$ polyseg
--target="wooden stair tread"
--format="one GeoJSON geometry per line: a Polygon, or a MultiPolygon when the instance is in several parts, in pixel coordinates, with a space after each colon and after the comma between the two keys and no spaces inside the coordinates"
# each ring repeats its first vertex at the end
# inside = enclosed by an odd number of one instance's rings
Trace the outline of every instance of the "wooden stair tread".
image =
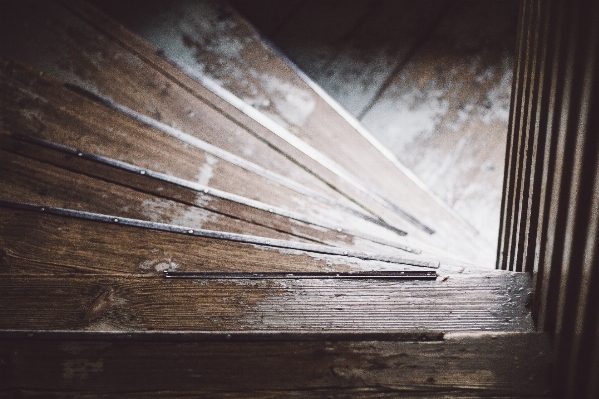
{"type": "Polygon", "coordinates": [[[191,134],[197,134],[210,143],[254,162],[267,169],[281,174],[342,201],[348,206],[352,206],[352,202],[346,199],[316,177],[291,161],[301,155],[288,155],[294,150],[283,142],[272,144],[277,137],[269,132],[199,84],[188,77],[156,55],[154,50],[142,57],[132,52],[119,41],[97,29],[58,5],[46,3],[32,6],[27,12],[17,13],[11,19],[6,21],[4,35],[8,37],[18,32],[20,38],[28,41],[28,45],[17,49],[9,47],[2,49],[4,53],[15,57],[40,70],[45,71],[65,81],[96,91],[95,87],[102,87],[101,93],[123,105],[168,124],[173,124],[191,134]],[[63,61],[72,65],[52,64],[50,60],[38,60],[34,53],[37,45],[62,55],[63,61]],[[93,66],[94,61],[85,49],[91,46],[97,51],[116,62],[103,62],[101,70],[93,66]],[[69,27],[76,35],[64,31],[44,30],[47,19],[52,19],[59,26],[69,27]],[[193,84],[191,88],[179,81],[182,77],[187,79],[185,83],[193,84]],[[86,69],[85,77],[73,72],[86,69]],[[284,153],[279,152],[282,145],[286,149],[284,153]],[[249,129],[248,122],[256,126],[249,129]],[[169,68],[167,74],[161,67],[169,68]],[[254,127],[262,130],[257,134],[254,127]],[[159,68],[155,62],[162,62],[159,68]],[[102,36],[101,42],[95,39],[102,36]],[[153,59],[149,62],[146,55],[153,59]]]}
{"type": "Polygon", "coordinates": [[[372,398],[402,397],[411,398],[549,398],[549,343],[547,337],[537,333],[467,335],[447,334],[440,339],[428,341],[398,339],[387,341],[336,340],[324,336],[320,339],[271,342],[240,342],[224,339],[219,342],[183,341],[147,341],[134,336],[109,341],[91,333],[82,333],[75,337],[71,334],[58,334],[51,338],[1,336],[0,352],[12,366],[10,373],[0,375],[4,393],[12,390],[34,397],[50,397],[74,394],[81,397],[193,397],[247,397],[270,398],[280,397],[335,398],[357,397],[372,398]],[[30,372],[32,368],[40,371],[34,375],[30,372]]]}
{"type": "Polygon", "coordinates": [[[225,323],[233,323],[229,329],[264,329],[268,330],[329,328],[367,330],[395,329],[432,331],[504,330],[529,331],[532,327],[530,313],[530,277],[525,273],[493,272],[482,274],[448,274],[436,281],[320,280],[266,280],[248,281],[237,278],[207,281],[195,279],[169,280],[161,275],[164,270],[189,271],[248,272],[279,271],[285,272],[387,270],[415,270],[410,264],[393,263],[355,258],[354,252],[316,252],[285,248],[275,241],[259,244],[212,237],[156,230],[123,224],[111,219],[96,220],[53,213],[51,209],[0,207],[0,235],[4,255],[2,273],[9,277],[1,281],[3,324],[0,328],[79,329],[97,317],[81,317],[85,309],[102,309],[98,313],[127,326],[126,314],[136,314],[132,328],[172,328],[202,330],[223,329],[222,325],[215,326],[211,311],[225,323]]]}

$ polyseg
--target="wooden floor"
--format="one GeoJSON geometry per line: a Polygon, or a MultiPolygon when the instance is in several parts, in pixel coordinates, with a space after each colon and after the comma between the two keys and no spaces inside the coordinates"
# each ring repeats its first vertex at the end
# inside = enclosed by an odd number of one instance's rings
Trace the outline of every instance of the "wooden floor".
{"type": "Polygon", "coordinates": [[[419,2],[390,0],[353,2],[304,0],[282,2],[269,0],[243,1],[232,2],[262,33],[354,116],[406,166],[495,247],[497,240],[515,40],[517,1],[458,1],[432,0],[419,2]]]}

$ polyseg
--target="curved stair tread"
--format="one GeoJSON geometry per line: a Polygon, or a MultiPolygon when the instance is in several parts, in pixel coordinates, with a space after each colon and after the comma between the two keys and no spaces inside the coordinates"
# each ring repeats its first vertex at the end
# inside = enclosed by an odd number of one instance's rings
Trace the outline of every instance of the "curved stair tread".
{"type": "MultiPolygon", "coordinates": [[[[17,64],[4,60],[3,79],[0,99],[3,112],[6,116],[6,126],[16,132],[26,132],[35,136],[75,147],[81,150],[105,154],[114,158],[125,160],[141,167],[152,169],[188,180],[198,180],[198,170],[202,181],[202,172],[207,170],[210,185],[227,191],[231,190],[243,196],[251,195],[256,199],[275,205],[302,212],[317,218],[345,224],[356,223],[356,229],[363,229],[370,225],[361,219],[374,220],[365,214],[318,201],[314,198],[303,194],[312,192],[308,188],[300,193],[226,161],[221,161],[202,151],[153,128],[138,123],[125,116],[109,110],[64,89],[60,83],[46,77],[41,77],[36,73],[17,64]],[[15,97],[19,99],[16,105],[14,101],[15,97]],[[27,115],[36,115],[32,119],[27,115]]],[[[387,237],[390,232],[375,226],[373,232],[387,237]]]]}
{"type": "Polygon", "coordinates": [[[35,68],[68,82],[105,96],[135,111],[180,128],[216,146],[289,178],[332,197],[349,207],[357,206],[307,170],[303,164],[297,164],[292,161],[300,155],[290,153],[295,150],[279,140],[271,133],[202,86],[156,55],[154,49],[147,49],[143,55],[138,54],[118,40],[54,3],[36,3],[26,10],[20,9],[4,22],[3,35],[8,38],[16,34],[21,41],[26,41],[28,45],[15,48],[6,45],[1,51],[35,68]],[[40,59],[39,52],[49,52],[61,55],[60,60],[40,59]],[[93,52],[104,54],[106,58],[99,69],[93,52]],[[55,29],[48,30],[48,19],[52,20],[55,29]],[[165,65],[155,66],[156,60],[165,65]],[[86,71],[82,75],[76,71],[86,71]],[[24,30],[25,25],[31,29],[24,30]],[[150,61],[147,56],[154,57],[150,61]],[[163,66],[169,68],[165,72],[163,66]]]}

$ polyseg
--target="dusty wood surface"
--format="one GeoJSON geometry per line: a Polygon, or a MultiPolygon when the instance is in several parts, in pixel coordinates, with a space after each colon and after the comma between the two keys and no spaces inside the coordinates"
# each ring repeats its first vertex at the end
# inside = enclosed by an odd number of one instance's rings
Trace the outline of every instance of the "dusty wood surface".
{"type": "Polygon", "coordinates": [[[362,121],[400,160],[423,180],[442,199],[474,226],[491,245],[495,246],[497,240],[508,114],[512,80],[515,10],[514,3],[485,3],[464,1],[455,3],[448,9],[440,23],[429,32],[427,37],[393,77],[378,99],[364,112],[362,121]]]}
{"type": "MultiPolygon", "coordinates": [[[[0,163],[0,176],[2,180],[0,195],[2,199],[85,211],[191,227],[290,240],[309,242],[314,242],[315,238],[310,241],[300,235],[286,234],[278,230],[236,218],[201,207],[152,195],[81,174],[76,173],[28,158],[21,157],[4,151],[0,151],[2,159],[0,163]]],[[[209,202],[207,198],[202,201],[196,198],[194,202],[209,202]]]]}
{"type": "MultiPolygon", "coordinates": [[[[165,279],[160,276],[138,277],[127,275],[70,277],[66,276],[20,277],[13,274],[4,277],[0,283],[2,303],[0,329],[44,330],[134,331],[157,330],[234,331],[288,331],[297,332],[352,331],[356,332],[469,331],[532,331],[532,320],[526,307],[526,295],[508,293],[508,289],[523,286],[529,282],[522,276],[507,276],[453,275],[443,282],[414,281],[342,280],[267,280],[225,279],[221,280],[165,279]]],[[[29,261],[20,261],[21,267],[37,268],[29,261]]],[[[13,262],[9,259],[3,262],[9,266],[13,262]]]]}
{"type": "MultiPolygon", "coordinates": [[[[369,228],[367,233],[355,230],[319,226],[317,219],[305,217],[300,214],[292,213],[213,190],[195,188],[182,182],[155,178],[154,172],[137,168],[132,171],[97,162],[77,150],[67,153],[33,144],[29,138],[17,138],[2,135],[0,130],[0,148],[10,152],[2,151],[0,197],[6,200],[73,209],[190,227],[300,241],[307,241],[375,252],[400,255],[408,253],[421,254],[422,250],[397,240],[390,240],[372,233],[373,228],[369,228]]],[[[440,253],[427,250],[424,256],[434,256],[440,253]]]]}
{"type": "Polygon", "coordinates": [[[208,2],[193,4],[184,1],[174,4],[152,3],[143,13],[137,14],[128,13],[113,4],[103,2],[100,6],[172,57],[215,79],[226,88],[285,126],[293,133],[328,156],[344,168],[373,188],[388,197],[417,218],[437,231],[435,236],[421,239],[430,241],[437,245],[484,263],[482,259],[487,254],[487,263],[491,264],[494,257],[493,245],[488,245],[469,235],[460,224],[375,149],[298,76],[293,70],[274,53],[263,45],[255,30],[224,4],[208,2]]]}
{"type": "MultiPolygon", "coordinates": [[[[94,92],[103,94],[136,111],[200,137],[218,147],[226,149],[241,157],[248,158],[269,170],[280,172],[284,175],[324,192],[331,191],[326,185],[293,163],[282,154],[272,150],[268,144],[257,138],[243,126],[224,116],[216,106],[188,89],[181,86],[168,75],[156,69],[144,59],[134,53],[55,3],[34,3],[31,7],[17,10],[10,13],[12,21],[3,21],[3,35],[7,38],[2,51],[23,61],[35,68],[49,73],[65,81],[82,86],[94,92]],[[16,34],[15,41],[24,44],[18,48],[11,47],[9,38],[16,34]],[[50,57],[49,52],[57,55],[61,60],[50,57]]],[[[203,89],[206,95],[212,94],[203,89]]]]}
{"type": "Polygon", "coordinates": [[[533,398],[550,397],[548,390],[549,358],[547,338],[538,334],[500,334],[479,336],[462,336],[446,335],[444,340],[431,342],[344,342],[334,341],[298,342],[201,342],[85,341],[69,339],[3,339],[0,344],[0,351],[3,361],[0,379],[3,387],[0,395],[21,394],[25,397],[76,395],[80,397],[199,397],[248,397],[271,398],[293,397],[376,398],[404,397],[409,398],[533,398]]]}
{"type": "Polygon", "coordinates": [[[316,254],[295,250],[280,249],[267,245],[258,245],[206,237],[190,236],[181,234],[59,216],[35,212],[2,208],[2,242],[7,245],[5,261],[11,259],[9,271],[17,271],[21,273],[65,273],[71,269],[75,272],[104,273],[108,272],[133,274],[144,273],[160,274],[164,270],[197,271],[344,271],[386,267],[403,267],[383,262],[364,262],[343,256],[316,254]],[[21,268],[20,260],[35,259],[39,266],[29,263],[21,268]]]}
{"type": "MultiPolygon", "coordinates": [[[[270,2],[257,1],[255,7],[248,7],[244,1],[233,2],[288,55],[333,97],[363,122],[370,131],[441,198],[478,230],[493,247],[496,243],[507,120],[515,30],[516,2],[471,2],[465,1],[416,3],[407,1],[371,2],[362,19],[351,28],[351,34],[318,46],[312,46],[313,40],[300,41],[303,32],[307,38],[330,32],[332,26],[345,27],[346,21],[334,10],[325,17],[296,12],[282,23],[290,28],[283,27],[273,30],[260,14],[260,7],[270,2]],[[327,68],[311,68],[313,58],[320,53],[328,53],[333,59],[327,68]]],[[[345,7],[334,1],[329,1],[329,7],[345,7]]],[[[278,10],[279,15],[298,6],[289,4],[287,10],[278,10]]],[[[303,6],[308,7],[312,2],[303,1],[303,6]]]]}
{"type": "MultiPolygon", "coordinates": [[[[311,219],[326,226],[341,226],[353,231],[364,231],[371,235],[393,241],[398,239],[398,235],[387,229],[299,193],[188,145],[175,138],[115,113],[63,88],[59,82],[37,76],[33,72],[8,61],[3,67],[1,100],[3,125],[12,132],[26,133],[85,151],[124,161],[145,168],[238,194],[281,208],[306,215],[306,219],[311,219]]],[[[217,207],[213,210],[224,211],[217,207]]]]}
{"type": "MultiPolygon", "coordinates": [[[[200,161],[208,156],[198,149],[188,146],[176,139],[109,110],[66,89],[59,83],[47,77],[41,77],[11,61],[5,61],[2,70],[2,119],[5,127],[13,131],[30,134],[83,150],[133,163],[137,166],[202,183],[195,171],[201,175],[207,164],[200,161]]],[[[295,205],[316,221],[325,220],[325,225],[338,224],[349,231],[364,232],[360,237],[374,236],[383,242],[420,249],[429,254],[451,264],[466,264],[457,257],[412,238],[401,239],[393,232],[301,196],[286,188],[252,175],[247,171],[224,162],[217,163],[226,167],[219,174],[217,165],[212,165],[210,173],[222,179],[211,179],[207,182],[218,187],[234,189],[238,193],[248,193],[244,188],[254,187],[253,193],[277,206],[284,205],[295,210],[295,205]]],[[[212,196],[168,185],[171,198],[193,205],[199,205],[214,211],[289,233],[332,243],[325,236],[340,242],[349,242],[345,234],[315,230],[306,226],[299,222],[268,215],[268,211],[251,209],[233,202],[217,200],[212,196]]],[[[53,161],[101,178],[119,182],[124,178],[129,186],[162,196],[166,195],[159,190],[163,185],[151,186],[143,176],[121,177],[114,170],[104,174],[94,166],[81,165],[77,159],[68,160],[61,158],[53,161]]],[[[362,248],[373,250],[382,248],[362,238],[358,238],[353,241],[362,248]]],[[[45,155],[40,150],[34,150],[36,158],[45,155]]]]}
{"type": "Polygon", "coordinates": [[[54,329],[81,328],[89,322],[80,312],[106,315],[108,325],[115,323],[115,328],[237,329],[374,329],[473,330],[528,330],[532,326],[529,311],[530,278],[525,274],[490,272],[486,274],[445,274],[435,282],[415,281],[401,282],[316,280],[280,281],[265,280],[255,283],[239,281],[166,280],[161,275],[163,271],[282,271],[295,272],[318,271],[405,270],[411,266],[377,261],[365,261],[346,256],[329,255],[173,233],[1,207],[0,232],[2,252],[0,272],[7,277],[2,281],[1,328],[31,328],[54,329]]]}

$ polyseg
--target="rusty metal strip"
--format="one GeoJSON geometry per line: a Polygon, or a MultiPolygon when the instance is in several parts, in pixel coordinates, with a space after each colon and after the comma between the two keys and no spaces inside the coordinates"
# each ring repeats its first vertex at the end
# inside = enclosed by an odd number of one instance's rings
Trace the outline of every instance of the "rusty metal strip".
{"type": "Polygon", "coordinates": [[[190,189],[204,194],[209,195],[281,216],[291,219],[343,233],[415,254],[420,254],[422,250],[409,246],[384,240],[361,232],[357,232],[344,228],[327,224],[303,215],[247,198],[169,175],[138,167],[125,162],[85,152],[60,144],[34,137],[18,134],[10,134],[14,139],[36,145],[56,151],[64,153],[131,173],[138,175],[142,175],[147,178],[158,180],[190,189]]]}
{"type": "Polygon", "coordinates": [[[424,231],[429,234],[433,234],[434,230],[427,226],[395,204],[366,187],[356,178],[332,160],[302,140],[274,121],[210,79],[197,73],[195,70],[186,65],[171,59],[163,54],[164,58],[189,76],[242,112],[301,152],[344,180],[348,183],[374,200],[400,216],[416,227],[424,231]]]}
{"type": "Polygon", "coordinates": [[[256,236],[200,229],[128,218],[69,209],[17,202],[0,199],[0,207],[43,213],[53,215],[113,224],[124,226],[140,228],[214,239],[264,246],[268,247],[309,252],[326,255],[342,256],[364,260],[370,260],[421,267],[432,268],[436,269],[440,267],[440,262],[435,260],[419,260],[352,250],[321,245],[300,243],[256,236]]]}
{"type": "Polygon", "coordinates": [[[343,205],[313,190],[284,176],[280,175],[229,152],[182,131],[172,127],[115,102],[108,98],[71,83],[65,83],[62,85],[70,90],[108,108],[121,113],[135,120],[147,125],[171,136],[187,144],[191,145],[225,161],[249,171],[303,195],[388,229],[400,235],[406,235],[407,233],[379,219],[359,211],[343,205]]]}
{"type": "Polygon", "coordinates": [[[434,280],[438,277],[435,271],[386,271],[342,272],[311,272],[297,273],[275,272],[262,272],[258,273],[246,272],[231,272],[227,273],[215,272],[206,272],[172,271],[164,270],[164,278],[177,279],[183,278],[196,279],[250,279],[254,280],[275,279],[288,279],[292,280],[303,279],[345,279],[366,280],[373,279],[396,280],[434,280]]]}
{"type": "Polygon", "coordinates": [[[383,330],[375,332],[362,332],[338,330],[304,331],[300,332],[288,331],[246,331],[234,330],[212,331],[95,331],[49,330],[15,330],[0,330],[0,341],[9,339],[18,340],[22,339],[35,340],[112,341],[137,341],[198,342],[228,341],[237,342],[285,341],[403,341],[407,342],[432,341],[444,341],[444,333],[431,331],[411,332],[388,330],[383,330]]]}

